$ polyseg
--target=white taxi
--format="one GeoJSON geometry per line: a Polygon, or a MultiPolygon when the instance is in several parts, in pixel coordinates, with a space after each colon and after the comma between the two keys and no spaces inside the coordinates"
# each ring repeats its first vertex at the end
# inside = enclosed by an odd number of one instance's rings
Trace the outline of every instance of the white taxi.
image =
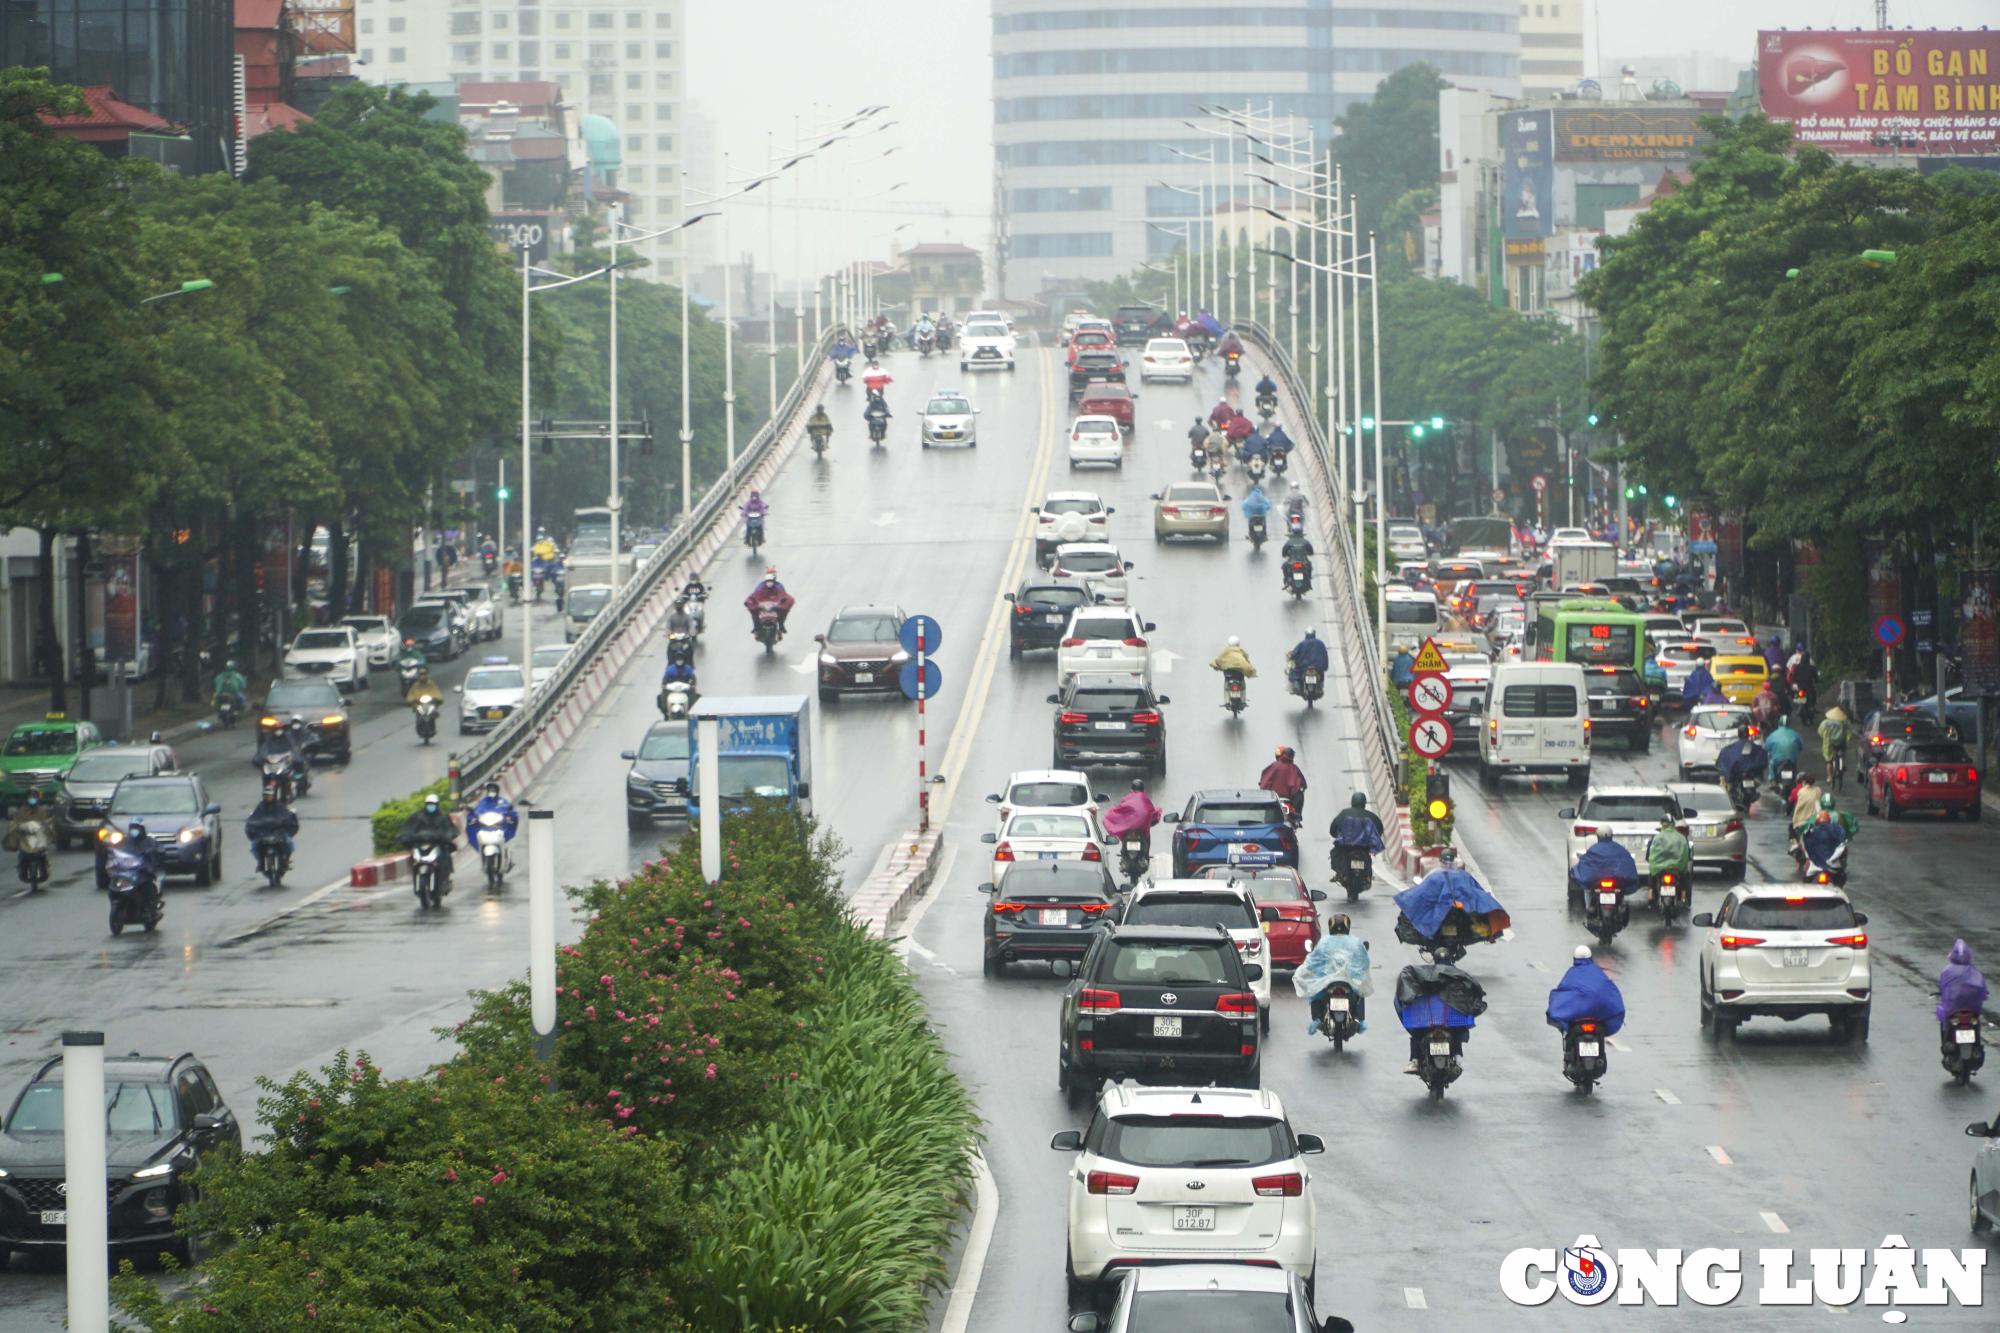
{"type": "Polygon", "coordinates": [[[524,670],[503,657],[489,657],[469,672],[463,685],[453,687],[453,693],[462,696],[459,714],[459,733],[464,734],[491,730],[523,703],[528,688],[524,670]]]}

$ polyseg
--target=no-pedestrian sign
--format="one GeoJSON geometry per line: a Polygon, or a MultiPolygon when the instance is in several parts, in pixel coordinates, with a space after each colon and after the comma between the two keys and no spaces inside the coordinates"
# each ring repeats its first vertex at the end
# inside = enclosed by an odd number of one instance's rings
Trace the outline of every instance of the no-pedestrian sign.
{"type": "Polygon", "coordinates": [[[1420,714],[1439,714],[1449,707],[1453,695],[1449,680],[1442,675],[1426,674],[1413,677],[1408,692],[1409,700],[1413,710],[1420,714]]]}
{"type": "Polygon", "coordinates": [[[1453,728],[1449,722],[1439,716],[1420,716],[1412,722],[1409,733],[1409,739],[1412,749],[1425,759],[1438,759],[1447,755],[1453,743],[1453,728]]]}
{"type": "Polygon", "coordinates": [[[1905,637],[1905,627],[1901,617],[1886,614],[1875,621],[1872,630],[1873,636],[1884,649],[1891,649],[1899,645],[1905,637]]]}

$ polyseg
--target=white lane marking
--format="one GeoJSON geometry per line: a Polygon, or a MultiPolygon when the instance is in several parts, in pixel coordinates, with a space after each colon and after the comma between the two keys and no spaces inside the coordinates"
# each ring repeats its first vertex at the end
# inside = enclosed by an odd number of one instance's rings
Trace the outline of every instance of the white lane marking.
{"type": "Polygon", "coordinates": [[[889,526],[897,521],[897,514],[893,511],[886,511],[871,520],[871,524],[878,527],[889,526]]]}
{"type": "Polygon", "coordinates": [[[1607,1037],[1606,1040],[1608,1045],[1615,1049],[1630,1054],[1631,1048],[1614,1037],[1607,1037]]]}
{"type": "Polygon", "coordinates": [[[1529,966],[1530,966],[1546,973],[1552,971],[1546,964],[1537,960],[1529,960],[1529,966]]]}
{"type": "MultiPolygon", "coordinates": [[[[945,840],[933,871],[931,882],[919,896],[914,906],[908,910],[897,926],[899,934],[891,943],[896,950],[918,949],[936,965],[957,976],[955,970],[937,961],[935,955],[917,943],[915,937],[918,927],[931,904],[938,898],[940,889],[947,883],[955,865],[957,846],[953,841],[945,840]]],[[[886,845],[883,853],[885,860],[890,849],[886,845]]]]}
{"type": "Polygon", "coordinates": [[[1667,1105],[1680,1105],[1681,1101],[1674,1093],[1667,1089],[1661,1088],[1654,1090],[1656,1095],[1667,1105]]]}
{"type": "Polygon", "coordinates": [[[1405,1287],[1403,1291],[1406,1308],[1417,1310],[1429,1309],[1423,1289],[1419,1287],[1405,1287]]]}
{"type": "Polygon", "coordinates": [[[1780,1234],[1789,1234],[1789,1228],[1778,1214],[1771,1212],[1761,1212],[1760,1216],[1764,1223],[1772,1232],[1780,1234]]]}
{"type": "Polygon", "coordinates": [[[1153,670],[1158,673],[1169,674],[1173,671],[1173,663],[1183,656],[1166,649],[1162,648],[1153,650],[1152,655],[1153,670]]]}
{"type": "Polygon", "coordinates": [[[790,669],[797,673],[804,674],[814,671],[817,666],[817,652],[805,654],[798,662],[793,664],[790,669]]]}
{"type": "Polygon", "coordinates": [[[1732,1159],[1720,1146],[1708,1145],[1705,1150],[1715,1161],[1719,1165],[1732,1165],[1732,1159]]]}
{"type": "Polygon", "coordinates": [[[935,953],[920,943],[912,939],[908,944],[909,949],[927,961],[936,962],[936,957],[935,953]]]}
{"type": "Polygon", "coordinates": [[[996,1221],[1000,1201],[997,1186],[983,1153],[976,1150],[972,1154],[976,1191],[976,1209],[966,1246],[941,1324],[941,1333],[964,1333],[968,1327],[996,1221]]]}
{"type": "Polygon", "coordinates": [[[1177,424],[1174,419],[1169,418],[1165,419],[1159,419],[1154,422],[1156,428],[1167,430],[1173,429],[1177,424]]]}

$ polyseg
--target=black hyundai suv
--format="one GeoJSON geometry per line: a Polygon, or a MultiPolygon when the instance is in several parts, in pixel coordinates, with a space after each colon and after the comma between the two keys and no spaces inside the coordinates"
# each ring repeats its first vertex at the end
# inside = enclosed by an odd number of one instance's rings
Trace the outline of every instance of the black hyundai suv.
{"type": "Polygon", "coordinates": [[[1073,1108],[1092,1102],[1101,1081],[1131,1078],[1183,1085],[1211,1083],[1257,1089],[1260,1083],[1259,1005],[1249,983],[1262,975],[1261,965],[1242,962],[1229,935],[1219,927],[1113,926],[1100,933],[1064,992],[1060,1017],[1059,1086],[1073,1108]]]}
{"type": "Polygon", "coordinates": [[[1157,695],[1143,677],[1135,673],[1105,674],[1078,673],[1060,692],[1047,697],[1056,707],[1052,769],[1071,769],[1087,763],[1140,765],[1164,774],[1167,754],[1162,706],[1170,702],[1167,696],[1157,695]]]}
{"type": "Polygon", "coordinates": [[[1007,964],[1018,961],[1063,959],[1072,963],[1081,958],[1094,938],[1095,928],[1112,920],[1118,894],[1104,862],[1039,860],[1019,863],[1005,875],[1004,888],[983,884],[980,890],[994,895],[984,926],[983,974],[989,978],[999,976],[1007,964]]]}
{"type": "Polygon", "coordinates": [[[1054,583],[1027,578],[1016,592],[1007,594],[1006,598],[1012,605],[1009,630],[1010,656],[1018,658],[1024,651],[1057,648],[1071,613],[1075,608],[1092,604],[1090,593],[1079,583],[1054,583]]]}
{"type": "MultiPolygon", "coordinates": [[[[193,1261],[188,1240],[175,1234],[174,1213],[192,1194],[184,1181],[189,1172],[215,1153],[241,1151],[242,1130],[203,1064],[195,1056],[151,1057],[134,1054],[104,1059],[110,1246],[142,1258],[172,1249],[185,1264],[193,1261]]],[[[59,1057],[44,1064],[13,1103],[0,1134],[0,1257],[13,1248],[57,1253],[66,1245],[68,1193],[64,1176],[63,1063],[59,1057]]]]}

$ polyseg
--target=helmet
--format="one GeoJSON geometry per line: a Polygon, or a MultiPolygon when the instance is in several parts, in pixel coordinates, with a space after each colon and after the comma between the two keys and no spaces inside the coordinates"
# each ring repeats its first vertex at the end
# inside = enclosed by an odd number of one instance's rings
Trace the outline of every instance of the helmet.
{"type": "Polygon", "coordinates": [[[1661,827],[1666,828],[1672,826],[1677,822],[1672,814],[1663,813],[1660,820],[1661,827]]]}
{"type": "Polygon", "coordinates": [[[752,488],[749,492],[749,498],[760,498],[759,492],[756,488],[752,488]]]}
{"type": "Polygon", "coordinates": [[[146,835],[146,829],[143,819],[135,818],[130,821],[127,831],[129,837],[142,837],[146,835]]]}
{"type": "Polygon", "coordinates": [[[1350,802],[1350,808],[1358,810],[1367,809],[1367,797],[1365,793],[1357,791],[1352,794],[1350,802]]]}
{"type": "Polygon", "coordinates": [[[1303,634],[1306,639],[1316,639],[1316,628],[1308,626],[1303,634]]]}
{"type": "Polygon", "coordinates": [[[1578,945],[1573,952],[1573,959],[1579,961],[1588,960],[1593,956],[1588,946],[1578,945]]]}
{"type": "Polygon", "coordinates": [[[440,799],[437,793],[433,792],[428,792],[424,798],[424,808],[427,810],[435,810],[439,807],[440,799]]]}
{"type": "Polygon", "coordinates": [[[1456,864],[1458,860],[1458,852],[1454,846],[1447,845],[1439,850],[1439,860],[1441,866],[1451,866],[1456,864]]]}
{"type": "Polygon", "coordinates": [[[778,573],[774,565],[772,566],[767,566],[764,572],[764,578],[768,581],[775,581],[778,573]]]}
{"type": "Polygon", "coordinates": [[[293,716],[288,723],[288,727],[293,730],[303,730],[306,725],[303,717],[293,716]]]}
{"type": "Polygon", "coordinates": [[[233,672],[237,670],[237,663],[233,658],[225,662],[225,669],[233,672]]]}
{"type": "Polygon", "coordinates": [[[1596,840],[1601,843],[1608,842],[1612,839],[1612,830],[1607,826],[1600,826],[1596,831],[1596,840]]]}
{"type": "Polygon", "coordinates": [[[1144,792],[1145,788],[1145,783],[1143,779],[1133,779],[1130,785],[1130,790],[1134,792],[1144,792]]]}
{"type": "Polygon", "coordinates": [[[484,794],[495,798],[500,797],[501,791],[500,786],[498,782],[494,780],[489,780],[483,787],[484,794]]]}
{"type": "Polygon", "coordinates": [[[1351,924],[1349,917],[1345,914],[1335,914],[1328,920],[1328,933],[1335,935],[1346,935],[1350,932],[1351,924]]]}
{"type": "Polygon", "coordinates": [[[1228,646],[1235,647],[1240,646],[1240,639],[1236,636],[1230,636],[1228,640],[1228,646]]]}
{"type": "Polygon", "coordinates": [[[1833,811],[1836,807],[1835,796],[1830,792],[1822,792],[1818,801],[1819,808],[1826,811],[1833,811]]]}

